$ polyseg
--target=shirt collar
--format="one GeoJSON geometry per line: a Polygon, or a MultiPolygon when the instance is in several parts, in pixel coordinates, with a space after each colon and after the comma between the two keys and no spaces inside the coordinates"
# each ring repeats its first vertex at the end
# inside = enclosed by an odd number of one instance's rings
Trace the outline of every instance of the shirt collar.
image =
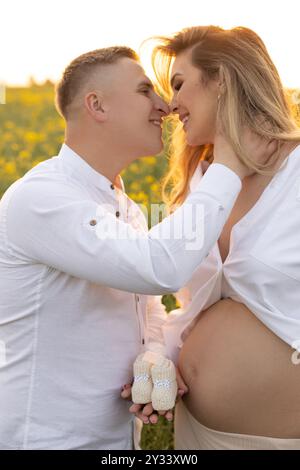
{"type": "Polygon", "coordinates": [[[106,177],[94,169],[81,157],[66,144],[64,142],[58,155],[58,156],[62,161],[67,172],[73,177],[82,182],[84,180],[88,185],[92,185],[97,188],[103,191],[111,192],[114,188],[116,184],[120,186],[121,191],[125,192],[124,184],[122,179],[120,175],[117,176],[114,184],[106,177]]]}

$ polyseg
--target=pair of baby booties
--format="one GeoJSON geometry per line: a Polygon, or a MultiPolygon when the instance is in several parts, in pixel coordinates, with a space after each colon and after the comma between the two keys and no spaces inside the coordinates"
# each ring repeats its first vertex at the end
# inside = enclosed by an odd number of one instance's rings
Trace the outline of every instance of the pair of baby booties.
{"type": "Polygon", "coordinates": [[[152,403],[153,410],[160,411],[172,409],[175,405],[177,390],[176,370],[172,361],[160,355],[149,351],[139,355],[135,361],[133,368],[134,380],[132,387],[132,401],[136,404],[143,404],[152,403]]]}

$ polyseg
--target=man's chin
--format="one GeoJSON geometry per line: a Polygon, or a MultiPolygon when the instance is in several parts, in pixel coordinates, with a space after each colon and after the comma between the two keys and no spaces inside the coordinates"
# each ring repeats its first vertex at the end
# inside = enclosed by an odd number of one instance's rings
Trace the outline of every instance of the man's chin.
{"type": "Polygon", "coordinates": [[[162,143],[159,145],[154,145],[148,148],[147,150],[145,149],[143,156],[155,156],[161,153],[162,152],[164,147],[162,143]]]}

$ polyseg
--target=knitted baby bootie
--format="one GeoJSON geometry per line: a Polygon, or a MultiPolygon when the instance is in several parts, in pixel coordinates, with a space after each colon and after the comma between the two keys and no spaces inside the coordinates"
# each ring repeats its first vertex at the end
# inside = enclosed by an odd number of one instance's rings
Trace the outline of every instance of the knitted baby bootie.
{"type": "Polygon", "coordinates": [[[177,389],[176,370],[174,365],[172,361],[168,359],[164,359],[164,360],[161,364],[153,365],[151,372],[153,385],[153,389],[151,398],[153,408],[158,411],[167,410],[172,409],[175,405],[176,398],[177,394],[177,389]]]}
{"type": "Polygon", "coordinates": [[[143,359],[144,354],[140,354],[136,359],[133,366],[134,380],[132,387],[132,399],[133,403],[138,404],[145,404],[151,402],[151,397],[153,386],[151,375],[151,368],[152,364],[148,361],[143,359]]]}

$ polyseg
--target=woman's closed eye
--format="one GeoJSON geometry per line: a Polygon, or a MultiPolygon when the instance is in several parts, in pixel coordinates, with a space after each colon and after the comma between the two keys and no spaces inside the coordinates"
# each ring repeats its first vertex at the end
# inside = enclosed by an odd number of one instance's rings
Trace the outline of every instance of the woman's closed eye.
{"type": "Polygon", "coordinates": [[[176,82],[174,86],[173,87],[175,91],[179,91],[183,83],[184,82],[176,82]]]}

